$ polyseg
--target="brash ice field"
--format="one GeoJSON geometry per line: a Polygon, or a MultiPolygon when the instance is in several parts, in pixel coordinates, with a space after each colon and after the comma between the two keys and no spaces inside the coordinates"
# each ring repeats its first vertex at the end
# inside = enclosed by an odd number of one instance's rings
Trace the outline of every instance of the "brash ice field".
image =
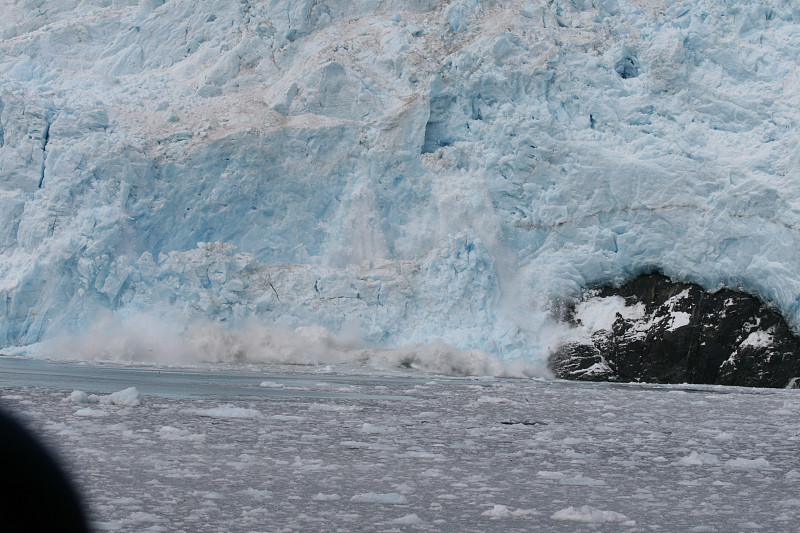
{"type": "Polygon", "coordinates": [[[242,532],[255,531],[502,531],[583,532],[690,531],[694,532],[795,531],[800,505],[795,489],[800,473],[797,455],[800,430],[796,415],[800,402],[797,391],[706,386],[621,385],[493,378],[453,378],[410,371],[378,370],[363,376],[363,369],[276,367],[241,367],[180,369],[84,365],[1,359],[0,401],[24,414],[28,421],[56,443],[80,482],[92,510],[96,531],[242,532]]]}

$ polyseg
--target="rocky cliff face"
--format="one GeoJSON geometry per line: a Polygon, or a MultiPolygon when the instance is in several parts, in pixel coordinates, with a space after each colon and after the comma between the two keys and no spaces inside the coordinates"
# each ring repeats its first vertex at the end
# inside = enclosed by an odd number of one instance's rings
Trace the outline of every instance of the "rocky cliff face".
{"type": "Polygon", "coordinates": [[[581,302],[567,309],[567,318],[582,334],[582,338],[563,344],[550,356],[549,363],[556,375],[562,378],[597,381],[643,381],[661,383],[696,383],[772,387],[794,386],[794,377],[800,376],[800,342],[777,311],[753,296],[726,288],[712,293],[695,284],[675,282],[660,274],[641,275],[620,287],[605,287],[588,292],[581,302]]]}

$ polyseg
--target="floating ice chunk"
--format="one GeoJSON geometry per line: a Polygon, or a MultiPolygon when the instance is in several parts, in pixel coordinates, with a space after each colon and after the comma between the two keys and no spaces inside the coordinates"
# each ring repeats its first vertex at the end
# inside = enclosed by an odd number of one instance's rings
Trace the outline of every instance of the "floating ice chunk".
{"type": "Polygon", "coordinates": [[[135,387],[131,387],[100,398],[100,403],[105,404],[110,404],[120,406],[137,406],[141,405],[141,397],[138,391],[135,387]]]}
{"type": "Polygon", "coordinates": [[[559,483],[565,485],[584,486],[599,486],[606,485],[605,481],[589,477],[579,476],[573,477],[567,477],[560,479],[559,483]]]}
{"type": "Polygon", "coordinates": [[[260,387],[271,388],[284,388],[284,385],[276,382],[270,381],[263,381],[260,383],[260,387]]]}
{"type": "MultiPolygon", "coordinates": [[[[154,514],[141,511],[137,511],[132,513],[128,516],[126,520],[130,523],[155,522],[164,522],[167,520],[154,514]]],[[[148,528],[151,530],[153,528],[148,528]]]]}
{"type": "Polygon", "coordinates": [[[737,526],[742,529],[750,529],[754,530],[759,529],[763,529],[763,526],[760,525],[752,521],[742,523],[737,526]]]}
{"type": "Polygon", "coordinates": [[[255,499],[268,499],[272,498],[272,491],[255,489],[251,487],[250,488],[239,491],[239,493],[245,495],[250,496],[255,499]]]}
{"type": "Polygon", "coordinates": [[[567,476],[562,472],[556,471],[538,471],[536,476],[546,479],[562,479],[567,476]]]}
{"type": "Polygon", "coordinates": [[[517,509],[513,511],[504,505],[495,504],[492,509],[483,512],[481,515],[489,517],[494,520],[499,519],[516,518],[538,514],[536,511],[523,509],[517,509]]]}
{"type": "Polygon", "coordinates": [[[351,449],[368,449],[372,447],[371,443],[365,442],[348,440],[350,441],[344,441],[340,442],[340,445],[346,448],[351,449]]]}
{"type": "Polygon", "coordinates": [[[800,473],[797,469],[793,469],[791,470],[784,475],[788,479],[796,480],[800,480],[800,473]]]}
{"type": "Polygon", "coordinates": [[[87,408],[80,409],[75,412],[75,416],[79,416],[89,418],[101,418],[107,416],[109,413],[106,411],[99,409],[87,408]]]}
{"type": "Polygon", "coordinates": [[[269,514],[270,512],[269,510],[263,507],[257,507],[247,510],[243,510],[241,516],[245,518],[260,517],[269,514]]]}
{"type": "Polygon", "coordinates": [[[693,450],[688,456],[681,458],[678,462],[678,464],[690,466],[694,466],[715,465],[719,464],[719,460],[716,455],[708,453],[699,453],[693,450]]]}
{"type": "Polygon", "coordinates": [[[409,503],[407,499],[404,495],[397,493],[385,493],[385,494],[369,492],[353,496],[349,501],[356,503],[389,504],[387,505],[401,505],[409,503]]]}
{"type": "Polygon", "coordinates": [[[123,531],[123,526],[119,522],[103,521],[91,521],[92,530],[99,531],[123,531]]]}
{"type": "Polygon", "coordinates": [[[185,429],[181,429],[170,426],[162,426],[158,431],[158,435],[162,440],[181,441],[200,442],[204,441],[206,437],[205,434],[193,433],[185,429]]]}
{"type": "Polygon", "coordinates": [[[120,498],[115,498],[108,500],[108,503],[115,505],[124,505],[128,506],[133,505],[142,505],[142,500],[130,497],[118,497],[120,498]]]}
{"type": "Polygon", "coordinates": [[[258,418],[262,417],[262,413],[260,411],[253,409],[229,406],[223,406],[219,407],[206,409],[190,409],[186,411],[196,415],[214,418],[258,418]]]}
{"type": "Polygon", "coordinates": [[[317,403],[311,405],[307,410],[314,412],[314,411],[337,412],[356,412],[363,411],[362,407],[347,405],[325,404],[317,403]]]}
{"type": "Polygon", "coordinates": [[[423,520],[415,513],[411,513],[404,516],[391,521],[392,524],[405,525],[409,525],[422,524],[423,520]]]}
{"type": "Polygon", "coordinates": [[[627,516],[618,512],[599,510],[585,504],[584,506],[577,508],[571,506],[558,511],[551,516],[551,519],[556,520],[586,523],[619,523],[625,526],[635,526],[635,521],[629,520],[627,516]]]}
{"type": "Polygon", "coordinates": [[[306,417],[291,415],[274,415],[270,417],[271,420],[287,422],[302,422],[307,420],[306,417]]]}
{"type": "Polygon", "coordinates": [[[340,495],[335,493],[331,494],[318,493],[312,497],[312,501],[337,501],[341,499],[340,495]]]}
{"type": "Polygon", "coordinates": [[[518,405],[518,403],[514,401],[507,398],[491,396],[480,396],[475,402],[479,404],[483,403],[496,404],[505,404],[518,405]]]}
{"type": "Polygon", "coordinates": [[[378,434],[393,433],[397,431],[396,427],[377,425],[365,422],[362,426],[360,431],[363,433],[374,434],[378,434]]]}
{"type": "Polygon", "coordinates": [[[86,392],[81,391],[77,390],[73,390],[68,396],[64,398],[63,402],[71,402],[81,404],[85,404],[89,403],[89,398],[86,392]]]}
{"type": "Polygon", "coordinates": [[[734,468],[758,470],[771,468],[771,464],[763,457],[758,457],[760,458],[752,459],[739,458],[728,460],[725,465],[734,468]]]}

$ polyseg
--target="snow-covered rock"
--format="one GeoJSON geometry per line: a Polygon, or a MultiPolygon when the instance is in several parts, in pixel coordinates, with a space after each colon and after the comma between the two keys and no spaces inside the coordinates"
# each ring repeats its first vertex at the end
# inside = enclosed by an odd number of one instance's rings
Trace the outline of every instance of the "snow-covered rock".
{"type": "Polygon", "coordinates": [[[619,287],[605,287],[587,292],[583,301],[566,309],[565,317],[575,326],[570,339],[558,347],[550,357],[549,362],[556,375],[563,378],[596,381],[643,381],[663,383],[698,383],[769,387],[792,387],[800,375],[800,341],[775,310],[754,296],[727,289],[711,293],[694,284],[673,282],[659,273],[640,276],[619,287]]]}
{"type": "MultiPolygon", "coordinates": [[[[440,339],[462,350],[482,350],[506,360],[542,360],[554,341],[547,307],[591,284],[621,281],[652,268],[707,287],[738,286],[774,304],[796,330],[800,325],[800,191],[797,125],[800,118],[797,59],[800,55],[800,8],[785,0],[750,2],[630,0],[583,2],[520,0],[481,2],[466,0],[228,2],[67,0],[42,2],[4,0],[0,25],[0,346],[24,346],[62,335],[82,335],[101,320],[125,321],[145,313],[164,325],[164,335],[183,334],[200,319],[238,327],[252,321],[287,328],[321,326],[335,334],[347,332],[370,344],[389,347],[440,339]]],[[[120,345],[118,357],[134,357],[138,350],[120,345]]]]}

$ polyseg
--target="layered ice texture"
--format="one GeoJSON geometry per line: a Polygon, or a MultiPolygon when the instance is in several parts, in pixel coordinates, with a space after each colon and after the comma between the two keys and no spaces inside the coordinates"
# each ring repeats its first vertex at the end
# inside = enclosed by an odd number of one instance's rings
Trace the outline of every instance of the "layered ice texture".
{"type": "MultiPolygon", "coordinates": [[[[301,328],[361,346],[388,348],[437,343],[510,362],[543,360],[558,334],[549,319],[553,302],[577,296],[586,285],[623,280],[654,268],[678,280],[745,289],[776,305],[796,330],[800,327],[800,9],[793,0],[730,1],[602,0],[506,1],[246,1],[0,0],[0,347],[20,347],[103,329],[138,338],[189,337],[199,327],[220,332],[202,348],[214,358],[248,358],[271,342],[242,343],[242,331],[258,329],[262,340],[301,328]]],[[[138,358],[151,347],[144,346],[118,356],[138,358]]]]}

